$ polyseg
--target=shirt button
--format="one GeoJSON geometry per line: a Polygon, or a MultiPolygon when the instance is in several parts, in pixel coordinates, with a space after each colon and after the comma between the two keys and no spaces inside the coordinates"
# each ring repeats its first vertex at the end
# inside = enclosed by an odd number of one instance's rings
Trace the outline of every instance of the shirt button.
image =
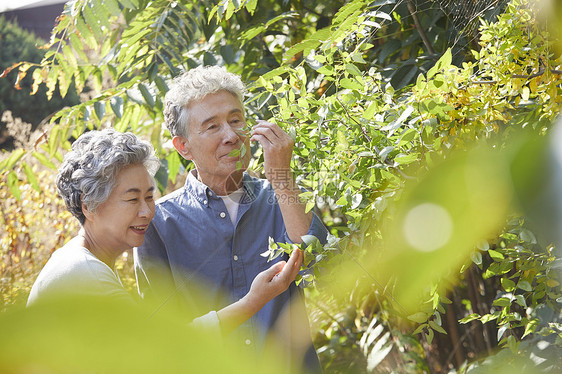
{"type": "Polygon", "coordinates": [[[238,260],[238,256],[236,255],[233,256],[234,261],[237,261],[238,260]]]}
{"type": "Polygon", "coordinates": [[[204,202],[204,205],[207,205],[208,201],[206,200],[204,200],[203,204],[204,202]]]}
{"type": "Polygon", "coordinates": [[[221,218],[225,218],[226,217],[226,213],[225,212],[221,212],[220,215],[221,218]]]}
{"type": "Polygon", "coordinates": [[[245,342],[246,345],[250,345],[251,344],[251,340],[250,339],[246,339],[245,342]]]}

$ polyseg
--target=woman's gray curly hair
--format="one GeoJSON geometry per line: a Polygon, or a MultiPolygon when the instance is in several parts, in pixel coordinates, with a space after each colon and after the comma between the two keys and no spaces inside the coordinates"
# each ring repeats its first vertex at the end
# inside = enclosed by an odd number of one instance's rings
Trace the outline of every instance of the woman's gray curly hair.
{"type": "Polygon", "coordinates": [[[165,106],[164,113],[165,123],[172,136],[181,136],[188,137],[188,131],[189,117],[187,106],[194,101],[201,99],[209,94],[215,93],[221,90],[225,90],[237,97],[242,105],[246,88],[238,75],[228,72],[224,67],[214,66],[200,66],[184,73],[174,78],[171,87],[165,97],[165,106]]]}
{"type": "Polygon", "coordinates": [[[119,171],[128,166],[141,164],[145,166],[150,175],[154,176],[160,165],[159,159],[155,156],[153,147],[149,142],[141,140],[132,133],[122,133],[109,128],[99,131],[90,131],[81,135],[72,145],[71,151],[65,156],[56,178],[56,183],[59,194],[64,200],[68,210],[79,220],[80,224],[84,224],[85,218],[82,209],[82,202],[90,211],[95,211],[98,205],[106,201],[116,184],[116,178],[119,171]]]}

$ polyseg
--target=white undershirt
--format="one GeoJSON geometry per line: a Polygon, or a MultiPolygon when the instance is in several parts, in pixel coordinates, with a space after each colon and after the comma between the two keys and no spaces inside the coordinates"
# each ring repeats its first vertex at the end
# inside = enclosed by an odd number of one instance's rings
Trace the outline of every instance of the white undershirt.
{"type": "Polygon", "coordinates": [[[242,187],[237,190],[226,196],[219,196],[223,201],[226,207],[232,223],[234,227],[235,226],[239,204],[239,202],[244,192],[242,187]]]}

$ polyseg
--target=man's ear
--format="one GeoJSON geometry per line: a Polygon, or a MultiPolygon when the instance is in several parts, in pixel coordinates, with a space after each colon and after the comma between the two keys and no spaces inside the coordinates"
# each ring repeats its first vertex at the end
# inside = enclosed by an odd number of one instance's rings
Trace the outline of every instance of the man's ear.
{"type": "Polygon", "coordinates": [[[174,136],[172,140],[173,145],[180,155],[186,159],[187,160],[192,160],[192,156],[190,150],[190,146],[188,141],[186,137],[180,136],[174,136]]]}

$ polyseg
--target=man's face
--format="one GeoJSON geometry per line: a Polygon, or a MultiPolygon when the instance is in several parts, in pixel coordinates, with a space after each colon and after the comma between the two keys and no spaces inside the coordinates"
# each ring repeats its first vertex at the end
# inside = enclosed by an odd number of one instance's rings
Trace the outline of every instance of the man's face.
{"type": "Polygon", "coordinates": [[[237,171],[245,170],[248,165],[250,156],[249,139],[245,128],[246,124],[243,108],[237,97],[227,91],[218,91],[190,104],[187,108],[189,112],[188,138],[182,138],[174,144],[182,156],[194,162],[201,181],[213,189],[218,184],[223,183],[237,171]],[[245,145],[245,152],[243,156],[237,155],[232,155],[232,151],[240,150],[243,144],[245,145]]]}

